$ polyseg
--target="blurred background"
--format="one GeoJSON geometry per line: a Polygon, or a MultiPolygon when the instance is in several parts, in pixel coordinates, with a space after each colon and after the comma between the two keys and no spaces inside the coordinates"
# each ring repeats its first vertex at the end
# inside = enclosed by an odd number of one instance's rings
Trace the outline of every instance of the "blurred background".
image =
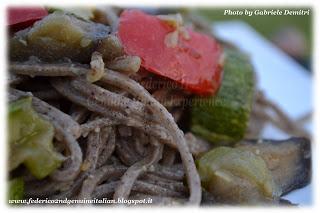
{"type": "MultiPolygon", "coordinates": [[[[243,16],[232,16],[224,15],[224,8],[199,8],[195,10],[198,14],[206,18],[209,22],[226,21],[237,20],[243,21],[247,23],[252,26],[255,30],[271,41],[277,46],[293,58],[299,63],[303,66],[309,71],[311,71],[312,38],[312,16],[313,16],[311,8],[297,8],[300,9],[310,9],[310,15],[300,16],[259,16],[255,15],[249,16],[241,15],[243,16]]],[[[251,9],[276,9],[274,8],[248,8],[251,9]]],[[[241,8],[227,8],[231,10],[234,9],[240,10],[246,8],[241,8]]],[[[298,9],[296,8],[284,8],[287,9],[298,9]]]]}

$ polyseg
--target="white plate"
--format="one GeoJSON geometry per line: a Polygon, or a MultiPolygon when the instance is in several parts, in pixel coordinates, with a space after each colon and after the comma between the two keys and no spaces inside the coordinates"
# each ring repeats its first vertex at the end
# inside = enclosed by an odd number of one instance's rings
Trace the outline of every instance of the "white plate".
{"type": "MultiPolygon", "coordinates": [[[[300,65],[253,29],[252,27],[245,23],[240,21],[229,21],[227,22],[217,22],[213,25],[213,29],[216,36],[226,41],[229,41],[234,44],[242,50],[250,55],[254,68],[258,76],[258,87],[262,89],[267,97],[275,102],[293,118],[297,118],[312,110],[312,76],[300,65]]],[[[307,186],[291,193],[284,197],[294,203],[297,203],[301,205],[310,205],[312,202],[312,185],[307,186]]],[[[263,132],[263,137],[271,139],[285,139],[289,136],[271,126],[267,126],[263,132]]],[[[312,125],[310,121],[305,127],[310,131],[312,130],[312,125]]]]}

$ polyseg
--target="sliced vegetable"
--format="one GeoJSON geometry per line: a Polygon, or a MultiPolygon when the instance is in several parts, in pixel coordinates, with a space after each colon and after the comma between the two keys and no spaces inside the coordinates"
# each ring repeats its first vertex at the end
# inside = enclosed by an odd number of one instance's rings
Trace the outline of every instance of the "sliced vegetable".
{"type": "Polygon", "coordinates": [[[207,95],[216,93],[220,85],[222,74],[221,60],[222,54],[222,50],[218,43],[213,38],[203,34],[197,33],[189,29],[182,28],[179,18],[176,21],[171,17],[166,18],[162,16],[160,17],[148,15],[138,10],[125,10],[120,17],[118,35],[124,47],[126,54],[135,56],[139,56],[142,60],[142,66],[151,72],[171,79],[181,84],[188,90],[195,93],[207,95]]]}
{"type": "Polygon", "coordinates": [[[61,11],[56,11],[35,23],[33,27],[16,33],[14,37],[10,41],[10,56],[12,60],[27,60],[31,56],[36,56],[45,61],[55,61],[67,58],[76,61],[86,63],[90,62],[91,55],[99,41],[107,36],[110,31],[109,27],[104,25],[76,18],[75,16],[65,14],[61,11]]]}
{"type": "Polygon", "coordinates": [[[42,179],[51,173],[60,166],[64,158],[61,154],[55,151],[52,142],[54,134],[54,128],[49,122],[41,118],[33,109],[31,104],[32,102],[32,97],[27,97],[10,103],[9,110],[9,150],[9,170],[11,171],[18,167],[20,164],[24,164],[28,169],[32,175],[39,179],[42,179]]]}
{"type": "Polygon", "coordinates": [[[8,25],[15,31],[19,30],[24,29],[32,25],[35,21],[39,20],[48,15],[48,14],[47,10],[43,7],[9,7],[8,10],[8,25]]]}
{"type": "Polygon", "coordinates": [[[49,10],[49,12],[62,11],[66,13],[68,13],[85,20],[90,20],[94,18],[94,8],[88,7],[66,7],[62,8],[58,7],[51,7],[47,10],[49,10]]]}
{"type": "Polygon", "coordinates": [[[271,172],[275,182],[279,185],[283,194],[286,194],[295,189],[303,187],[310,183],[311,179],[311,151],[310,140],[303,138],[289,138],[291,139],[277,141],[273,140],[248,140],[242,141],[236,144],[236,147],[240,149],[250,151],[255,154],[262,157],[266,163],[267,167],[271,172]]]}
{"type": "Polygon", "coordinates": [[[214,195],[215,199],[220,202],[233,203],[249,203],[266,202],[276,200],[279,198],[280,192],[277,186],[274,182],[271,174],[262,158],[250,152],[239,149],[227,147],[218,147],[208,152],[197,161],[198,171],[201,179],[202,185],[204,188],[214,195]]]}
{"type": "Polygon", "coordinates": [[[24,183],[23,178],[15,178],[9,181],[8,195],[8,199],[11,200],[19,200],[23,199],[24,195],[24,183]]]}
{"type": "Polygon", "coordinates": [[[217,95],[212,97],[198,99],[192,106],[192,124],[191,128],[192,132],[213,143],[228,143],[237,141],[244,137],[248,123],[253,100],[254,86],[254,72],[247,56],[237,50],[229,49],[225,49],[226,59],[224,69],[224,74],[222,84],[217,95]]]}

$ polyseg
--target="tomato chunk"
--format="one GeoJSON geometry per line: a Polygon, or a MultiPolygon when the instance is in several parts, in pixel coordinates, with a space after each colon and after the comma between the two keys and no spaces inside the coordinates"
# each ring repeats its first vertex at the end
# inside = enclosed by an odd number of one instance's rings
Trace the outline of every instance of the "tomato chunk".
{"type": "Polygon", "coordinates": [[[149,15],[139,10],[125,10],[120,17],[118,35],[124,47],[126,54],[139,56],[142,60],[142,66],[150,72],[166,77],[175,81],[182,85],[187,90],[202,95],[211,95],[216,93],[220,85],[222,77],[222,67],[221,63],[222,49],[214,38],[200,33],[195,32],[190,29],[186,29],[188,34],[188,38],[181,33],[178,36],[178,42],[176,46],[168,46],[165,41],[168,35],[175,30],[173,26],[156,16],[149,15]]]}
{"type": "Polygon", "coordinates": [[[48,15],[48,14],[47,10],[43,7],[9,7],[8,10],[8,25],[15,31],[23,29],[31,25],[36,21],[48,15]]]}

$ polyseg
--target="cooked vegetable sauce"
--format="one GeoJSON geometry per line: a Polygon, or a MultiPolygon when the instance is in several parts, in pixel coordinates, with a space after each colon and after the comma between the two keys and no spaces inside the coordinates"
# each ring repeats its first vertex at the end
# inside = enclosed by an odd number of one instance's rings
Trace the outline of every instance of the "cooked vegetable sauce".
{"type": "Polygon", "coordinates": [[[267,122],[271,122],[290,135],[305,136],[309,135],[259,92],[255,91],[254,72],[248,57],[235,48],[217,41],[211,34],[211,29],[192,14],[150,15],[138,10],[125,10],[105,7],[82,9],[51,8],[47,11],[42,8],[32,8],[24,13],[16,14],[20,9],[9,10],[8,26],[13,34],[9,38],[9,68],[8,95],[9,99],[8,116],[9,177],[8,199],[36,198],[63,199],[67,198],[88,199],[95,198],[122,199],[135,199],[152,198],[155,204],[166,205],[179,204],[208,205],[231,204],[281,204],[281,195],[310,183],[310,141],[306,139],[292,139],[276,143],[265,141],[261,144],[238,142],[247,138],[247,132],[259,139],[259,132],[252,130],[252,125],[261,127],[267,122]],[[267,110],[273,111],[275,118],[265,114],[267,110]],[[195,26],[189,28],[186,24],[195,26]]]}

